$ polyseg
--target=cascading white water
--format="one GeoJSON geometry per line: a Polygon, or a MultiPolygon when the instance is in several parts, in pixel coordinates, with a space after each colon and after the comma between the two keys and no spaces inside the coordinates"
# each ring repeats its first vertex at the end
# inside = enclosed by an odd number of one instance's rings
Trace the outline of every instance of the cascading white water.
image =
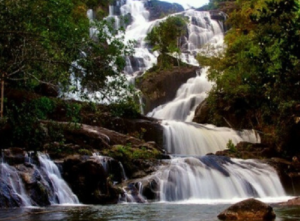
{"type": "Polygon", "coordinates": [[[7,186],[6,190],[8,195],[6,196],[9,198],[17,202],[19,207],[20,206],[30,206],[32,205],[30,199],[26,193],[23,183],[16,169],[3,162],[1,163],[0,164],[0,179],[1,183],[7,186]]]}
{"type": "MultiPolygon", "coordinates": [[[[180,87],[174,100],[155,108],[148,116],[163,119],[165,149],[174,156],[171,160],[156,173],[150,177],[155,179],[159,187],[160,201],[179,201],[196,199],[201,200],[220,200],[236,198],[259,197],[281,197],[285,195],[284,191],[275,170],[269,166],[258,161],[250,160],[246,161],[215,156],[203,156],[208,153],[214,153],[219,150],[224,150],[229,140],[234,144],[243,141],[259,143],[261,138],[252,130],[235,131],[229,128],[219,128],[212,125],[201,125],[191,122],[195,109],[206,97],[212,86],[206,78],[206,68],[202,68],[201,74],[191,79],[180,87]]],[[[199,12],[191,9],[181,13],[189,18],[188,31],[187,36],[181,41],[181,60],[194,65],[198,65],[194,56],[200,51],[208,50],[206,54],[212,54],[212,49],[217,52],[223,49],[223,35],[222,26],[217,21],[211,20],[208,12],[199,12]],[[212,46],[202,47],[208,44],[212,46]]],[[[136,13],[133,17],[133,24],[126,29],[126,38],[138,40],[138,50],[142,50],[141,57],[148,57],[149,52],[144,41],[145,36],[152,27],[165,19],[159,19],[149,23],[140,1],[128,1],[124,8],[129,8],[127,4],[140,4],[140,9],[131,9],[130,14],[136,13]]],[[[146,69],[150,67],[145,65],[146,69]]]]}
{"type": "Polygon", "coordinates": [[[207,79],[206,76],[207,68],[203,68],[198,76],[190,79],[178,89],[175,99],[171,102],[164,105],[160,105],[151,112],[146,115],[159,119],[166,119],[173,120],[186,121],[191,122],[194,116],[194,112],[196,108],[207,96],[207,92],[211,89],[212,85],[207,79]]]}
{"type": "Polygon", "coordinates": [[[224,157],[207,156],[198,158],[190,157],[172,159],[169,165],[164,167],[155,175],[160,184],[160,201],[173,201],[196,200],[200,201],[215,200],[219,201],[224,200],[229,200],[253,197],[264,198],[271,197],[275,198],[284,197],[285,193],[276,172],[272,167],[254,160],[243,160],[231,159],[224,157]]]}
{"type": "Polygon", "coordinates": [[[163,121],[162,125],[164,128],[164,136],[165,148],[167,152],[172,154],[191,155],[195,155],[202,156],[209,153],[214,153],[217,151],[226,149],[226,145],[230,139],[234,145],[242,141],[256,143],[260,142],[260,138],[255,132],[247,130],[241,131],[236,131],[232,129],[223,127],[216,127],[213,125],[202,125],[194,123],[189,123],[174,121],[163,121]]]}
{"type": "Polygon", "coordinates": [[[147,33],[151,30],[153,26],[160,22],[156,21],[149,22],[149,13],[144,6],[144,2],[142,1],[127,0],[126,4],[121,7],[121,12],[122,16],[129,14],[131,15],[132,21],[130,25],[126,28],[125,41],[134,40],[136,41],[136,47],[134,48],[135,52],[134,57],[134,65],[131,60],[127,57],[125,72],[129,74],[133,74],[135,72],[144,71],[150,68],[154,64],[156,63],[157,53],[151,53],[146,44],[145,39],[147,33]]]}
{"type": "Polygon", "coordinates": [[[53,190],[55,197],[53,202],[50,203],[55,204],[77,204],[80,202],[79,201],[77,197],[72,191],[67,184],[62,178],[60,172],[58,168],[53,161],[51,161],[49,157],[45,154],[40,153],[38,157],[40,164],[41,169],[44,172],[51,183],[51,185],[50,185],[53,190]]]}
{"type": "Polygon", "coordinates": [[[111,164],[112,160],[113,161],[117,162],[118,166],[118,170],[120,170],[120,173],[122,177],[122,180],[127,180],[127,177],[123,166],[121,162],[117,161],[110,157],[99,155],[99,153],[93,153],[93,158],[95,158],[102,166],[107,174],[111,174],[111,172],[110,170],[112,169],[110,164],[111,164]]]}

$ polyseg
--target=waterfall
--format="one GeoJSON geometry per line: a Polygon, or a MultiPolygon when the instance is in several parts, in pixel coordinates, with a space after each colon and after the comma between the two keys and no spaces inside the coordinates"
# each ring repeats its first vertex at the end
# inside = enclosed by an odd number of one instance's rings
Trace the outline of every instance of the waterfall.
{"type": "Polygon", "coordinates": [[[188,122],[192,121],[196,107],[207,97],[207,92],[211,89],[212,85],[207,79],[206,75],[207,71],[207,68],[203,68],[198,76],[190,79],[178,89],[175,99],[173,101],[163,105],[161,105],[156,108],[151,112],[147,114],[148,116],[160,119],[178,120],[183,121],[188,121],[188,122]]]}
{"type": "MultiPolygon", "coordinates": [[[[153,179],[157,185],[152,191],[159,196],[159,200],[171,202],[200,200],[228,200],[252,197],[265,198],[278,198],[286,195],[275,170],[268,165],[256,160],[240,160],[206,154],[226,149],[229,141],[235,144],[244,141],[255,143],[260,143],[260,136],[254,130],[245,130],[237,131],[230,128],[192,123],[196,107],[206,98],[213,85],[207,79],[207,68],[201,68],[201,72],[195,77],[190,79],[177,90],[176,96],[173,100],[154,109],[147,115],[155,118],[162,119],[162,125],[164,129],[164,146],[167,152],[171,154],[172,160],[164,160],[164,165],[155,173],[145,178],[150,184],[153,179]]],[[[223,26],[216,21],[211,19],[209,12],[201,12],[190,9],[183,12],[177,13],[188,17],[187,34],[181,40],[181,60],[190,64],[198,66],[195,56],[200,51],[210,55],[223,50],[223,26]]],[[[150,30],[166,18],[158,19],[154,21],[148,21],[148,16],[141,1],[128,0],[126,4],[121,7],[122,14],[131,13],[133,22],[126,28],[126,39],[135,39],[137,43],[134,58],[128,58],[127,72],[131,74],[137,71],[144,71],[152,66],[148,63],[156,60],[157,54],[152,54],[144,40],[150,30]]],[[[133,196],[139,196],[143,191],[143,185],[137,182],[128,187],[134,194],[125,197],[131,201],[135,200],[133,196]]]]}
{"type": "Polygon", "coordinates": [[[130,13],[132,20],[131,24],[126,28],[125,40],[127,41],[132,40],[136,40],[135,55],[131,58],[127,58],[125,72],[128,74],[132,74],[136,72],[143,72],[148,69],[154,64],[156,63],[156,59],[158,55],[157,53],[152,53],[146,44],[145,39],[147,33],[151,30],[153,26],[159,23],[158,21],[149,22],[149,13],[144,6],[144,2],[140,1],[128,0],[121,8],[121,15],[124,16],[130,13]]]}
{"type": "Polygon", "coordinates": [[[127,177],[123,166],[121,162],[117,161],[114,159],[110,157],[99,155],[99,153],[93,153],[93,154],[92,158],[96,159],[102,166],[104,169],[107,175],[113,175],[113,180],[115,177],[114,183],[118,183],[122,180],[127,180],[127,177]],[[119,179],[121,178],[121,180],[119,179]]]}
{"type": "Polygon", "coordinates": [[[1,190],[5,191],[6,198],[10,201],[12,201],[16,204],[11,206],[30,206],[32,205],[30,199],[26,193],[23,182],[22,181],[16,169],[3,162],[1,163],[0,164],[0,182],[1,190]]]}
{"type": "Polygon", "coordinates": [[[169,121],[163,121],[162,125],[164,129],[164,134],[165,148],[168,153],[186,155],[197,155],[202,156],[209,153],[214,153],[217,151],[226,149],[226,145],[230,139],[235,145],[236,144],[242,141],[256,143],[260,142],[260,138],[254,131],[248,130],[240,131],[236,131],[232,129],[223,127],[216,127],[213,125],[202,125],[194,123],[189,123],[167,120],[169,121]]]}
{"type": "Polygon", "coordinates": [[[276,172],[272,167],[254,160],[243,160],[231,159],[224,157],[207,156],[199,158],[189,157],[172,159],[169,165],[164,167],[155,175],[160,184],[160,201],[167,201],[200,200],[231,200],[235,198],[243,198],[256,197],[260,198],[273,197],[284,197],[285,193],[276,172]]]}
{"type": "Polygon", "coordinates": [[[38,157],[40,164],[41,169],[46,175],[47,181],[48,179],[50,183],[50,187],[51,187],[55,197],[53,202],[50,203],[54,204],[78,204],[79,202],[78,198],[77,197],[72,191],[67,184],[62,178],[59,170],[55,163],[51,161],[48,155],[40,153],[38,157]]]}

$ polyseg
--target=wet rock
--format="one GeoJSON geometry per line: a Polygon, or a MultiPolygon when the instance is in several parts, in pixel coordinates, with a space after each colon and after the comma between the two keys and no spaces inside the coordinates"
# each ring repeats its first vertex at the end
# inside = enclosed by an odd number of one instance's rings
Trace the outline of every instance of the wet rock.
{"type": "Polygon", "coordinates": [[[122,193],[120,201],[127,202],[145,203],[146,201],[142,195],[140,193],[140,187],[139,183],[130,183],[124,188],[124,192],[122,193]]]}
{"type": "Polygon", "coordinates": [[[139,139],[141,139],[147,142],[155,142],[155,145],[158,145],[157,149],[162,149],[163,147],[163,128],[159,122],[155,119],[150,118],[140,119],[129,119],[117,117],[113,118],[103,126],[123,134],[127,134],[139,139]]]}
{"type": "Polygon", "coordinates": [[[142,183],[143,183],[143,188],[142,193],[145,198],[149,200],[159,200],[160,188],[159,182],[154,176],[153,179],[144,180],[142,183]]]}
{"type": "Polygon", "coordinates": [[[19,164],[24,163],[25,159],[25,153],[24,148],[10,148],[2,151],[4,161],[11,165],[15,165],[19,164]]]}
{"type": "Polygon", "coordinates": [[[241,221],[250,220],[274,220],[276,216],[274,212],[272,207],[262,202],[255,199],[249,199],[242,201],[231,206],[230,207],[219,214],[218,217],[221,220],[243,220],[241,221]]]}
{"type": "Polygon", "coordinates": [[[288,160],[276,157],[277,158],[274,157],[268,160],[267,159],[267,163],[271,165],[277,172],[281,182],[285,190],[288,195],[300,195],[300,164],[291,160],[288,160]]]}
{"type": "Polygon", "coordinates": [[[111,178],[103,166],[101,162],[94,158],[85,159],[77,156],[65,160],[63,164],[63,176],[70,186],[73,191],[78,197],[80,202],[88,204],[106,204],[117,203],[118,200],[119,190],[113,187],[111,178]]]}
{"type": "Polygon", "coordinates": [[[10,186],[0,178],[0,208],[7,208],[14,207],[18,207],[22,205],[22,202],[20,198],[15,194],[14,193],[11,187],[12,186],[10,186]]]}
{"type": "Polygon", "coordinates": [[[23,181],[28,194],[30,198],[33,205],[36,206],[48,206],[51,204],[50,199],[51,192],[52,192],[49,186],[49,184],[43,177],[40,170],[35,165],[28,163],[24,164],[21,164],[17,166],[16,166],[23,181]]]}
{"type": "Polygon", "coordinates": [[[264,159],[274,157],[278,155],[276,151],[268,145],[260,143],[255,143],[255,144],[247,142],[239,142],[235,147],[235,149],[231,149],[231,150],[228,149],[216,152],[216,155],[221,156],[225,156],[233,158],[252,159],[264,159]]]}

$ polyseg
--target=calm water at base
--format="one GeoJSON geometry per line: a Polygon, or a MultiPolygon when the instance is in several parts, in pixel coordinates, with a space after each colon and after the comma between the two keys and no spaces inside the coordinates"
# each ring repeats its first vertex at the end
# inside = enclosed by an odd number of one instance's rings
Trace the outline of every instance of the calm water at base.
{"type": "MultiPolygon", "coordinates": [[[[70,206],[54,206],[43,208],[26,208],[4,209],[0,209],[0,221],[8,220],[11,221],[26,221],[30,220],[35,221],[104,221],[108,220],[113,221],[179,221],[218,221],[217,215],[229,206],[224,204],[218,205],[205,205],[169,204],[117,204],[119,205],[101,206],[76,206],[78,207],[70,206]]],[[[300,221],[300,207],[283,207],[273,206],[274,210],[277,215],[276,221],[300,221]]]]}

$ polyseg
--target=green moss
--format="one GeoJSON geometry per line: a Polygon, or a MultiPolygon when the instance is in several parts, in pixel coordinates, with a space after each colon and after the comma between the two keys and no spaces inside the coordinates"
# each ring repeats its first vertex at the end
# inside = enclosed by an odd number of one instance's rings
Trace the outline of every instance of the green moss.
{"type": "Polygon", "coordinates": [[[84,149],[80,149],[79,148],[78,153],[82,155],[86,155],[91,156],[92,154],[90,150],[84,149]]]}
{"type": "Polygon", "coordinates": [[[126,161],[130,161],[136,159],[156,159],[160,156],[160,152],[157,150],[153,148],[154,149],[150,149],[145,147],[135,148],[130,145],[132,144],[129,144],[125,145],[116,145],[111,148],[113,149],[107,150],[106,149],[104,154],[111,157],[121,161],[123,162],[126,161]]]}

